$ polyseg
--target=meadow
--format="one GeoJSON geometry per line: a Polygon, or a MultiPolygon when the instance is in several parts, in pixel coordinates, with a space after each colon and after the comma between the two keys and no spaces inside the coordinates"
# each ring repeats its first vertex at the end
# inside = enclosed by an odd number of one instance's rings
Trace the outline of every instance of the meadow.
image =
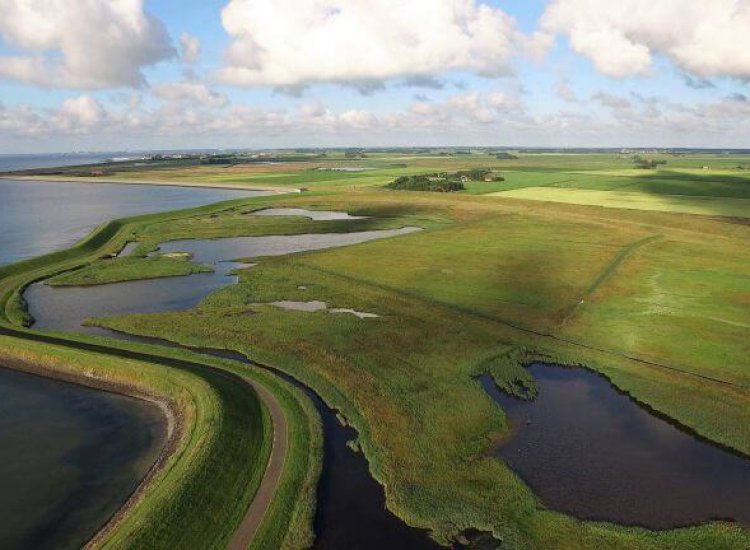
{"type": "MultiPolygon", "coordinates": [[[[522,154],[516,159],[497,159],[490,155],[398,155],[382,153],[360,160],[328,158],[325,165],[363,165],[374,169],[363,172],[326,172],[304,165],[193,167],[127,174],[138,178],[304,186],[311,190],[298,194],[237,201],[194,210],[123,221],[65,253],[0,270],[0,285],[8,322],[23,322],[20,288],[28,282],[77,268],[95,269],[104,254],[121,249],[125,241],[138,241],[137,255],[153,250],[162,242],[176,239],[356,231],[419,225],[423,232],[343,248],[274,258],[251,258],[258,265],[239,272],[239,283],[212,293],[195,310],[92,320],[93,324],[144,336],[157,336],[187,345],[235,350],[288,372],[315,390],[359,431],[358,444],[377,480],[385,486],[388,507],[411,525],[428,528],[443,545],[460,539],[467,529],[490,531],[509,548],[748,548],[749,529],[724,521],[660,532],[577,519],[546,509],[520,478],[487,451],[511,430],[503,412],[481,389],[476,377],[489,372],[504,389],[534,388],[533,379],[523,367],[535,359],[582,365],[600,372],[636,400],[702,436],[750,457],[750,258],[746,203],[750,179],[740,167],[748,159],[725,155],[666,156],[667,164],[655,170],[633,169],[633,159],[613,154],[522,154]],[[502,171],[505,182],[471,182],[464,193],[395,192],[379,188],[399,175],[484,167],[502,171]],[[314,221],[302,217],[262,218],[251,212],[271,205],[342,211],[369,217],[360,220],[314,221]],[[378,319],[284,310],[269,305],[276,300],[325,301],[329,306],[377,313],[378,319]],[[634,196],[626,207],[613,200],[612,194],[634,196]],[[567,201],[552,200],[556,193],[573,197],[567,201]]],[[[266,373],[262,382],[287,395],[286,410],[298,427],[297,446],[270,516],[257,540],[285,540],[288,547],[305,547],[312,537],[310,520],[320,451],[309,403],[266,373]],[[291,519],[285,510],[300,501],[304,503],[291,519]]],[[[141,260],[127,277],[151,276],[148,263],[141,260]]],[[[257,374],[257,370],[227,363],[224,368],[257,374]]]]}

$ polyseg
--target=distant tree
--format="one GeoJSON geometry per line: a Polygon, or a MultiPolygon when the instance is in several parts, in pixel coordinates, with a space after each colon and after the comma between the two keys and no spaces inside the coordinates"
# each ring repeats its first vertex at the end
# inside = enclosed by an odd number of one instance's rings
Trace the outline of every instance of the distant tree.
{"type": "Polygon", "coordinates": [[[459,180],[446,178],[436,174],[422,174],[424,175],[404,176],[399,177],[385,187],[397,190],[444,192],[452,192],[464,190],[466,186],[459,180]]]}

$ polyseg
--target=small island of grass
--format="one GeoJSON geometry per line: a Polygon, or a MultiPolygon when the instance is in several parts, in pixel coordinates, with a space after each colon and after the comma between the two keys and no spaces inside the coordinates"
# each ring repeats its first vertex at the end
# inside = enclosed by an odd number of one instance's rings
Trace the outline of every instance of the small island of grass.
{"type": "Polygon", "coordinates": [[[174,253],[147,257],[140,257],[132,256],[99,260],[83,268],[61,274],[51,279],[47,283],[51,286],[89,286],[126,281],[189,275],[214,271],[210,266],[192,263],[190,254],[184,253],[174,253]]]}

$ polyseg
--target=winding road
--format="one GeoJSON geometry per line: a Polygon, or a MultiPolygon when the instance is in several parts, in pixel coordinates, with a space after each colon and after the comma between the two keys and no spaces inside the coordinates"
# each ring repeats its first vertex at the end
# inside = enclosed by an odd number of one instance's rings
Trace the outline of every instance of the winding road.
{"type": "Polygon", "coordinates": [[[263,385],[246,378],[244,379],[254,388],[258,396],[268,409],[272,420],[273,430],[273,440],[269,461],[258,489],[243,519],[231,540],[228,546],[228,550],[246,550],[252,540],[268,509],[275,493],[281,474],[286,456],[288,443],[288,426],[282,409],[275,397],[263,385]]]}

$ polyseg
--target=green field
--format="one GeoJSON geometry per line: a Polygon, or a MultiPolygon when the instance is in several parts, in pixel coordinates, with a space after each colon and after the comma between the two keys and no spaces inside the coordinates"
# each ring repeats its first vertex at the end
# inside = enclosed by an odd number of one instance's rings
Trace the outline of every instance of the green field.
{"type": "Polygon", "coordinates": [[[688,213],[693,214],[750,218],[750,199],[719,196],[654,194],[642,191],[591,190],[575,188],[537,187],[527,187],[518,189],[493,193],[490,195],[501,197],[598,206],[639,210],[688,213]]]}
{"type": "MultiPolygon", "coordinates": [[[[605,374],[621,390],[704,437],[750,456],[750,224],[750,174],[734,167],[747,159],[717,155],[672,157],[658,170],[635,169],[632,160],[612,154],[570,155],[520,155],[519,159],[499,160],[484,154],[443,157],[381,155],[358,162],[378,169],[367,172],[309,174],[310,166],[270,173],[232,174],[239,182],[275,180],[279,185],[310,187],[312,192],[237,201],[190,211],[126,220],[68,252],[0,269],[0,290],[7,319],[17,324],[24,318],[18,288],[68,269],[101,270],[101,254],[119,249],[126,240],[138,239],[140,255],[174,239],[355,231],[417,225],[426,229],[419,233],[342,248],[259,260],[254,269],[240,271],[239,283],[210,294],[195,310],[93,320],[97,325],[197,346],[232,349],[289,372],[316,390],[360,432],[359,442],[374,475],[385,487],[388,507],[410,524],[430,529],[437,541],[448,545],[467,529],[490,531],[508,548],[749,548],[750,530],[723,522],[659,532],[580,520],[543,508],[531,490],[502,462],[486,455],[493,442],[509,433],[504,412],[482,391],[475,377],[488,371],[502,387],[534,386],[523,365],[537,358],[587,366],[605,374]],[[397,175],[482,167],[501,170],[505,182],[471,182],[464,193],[395,192],[379,188],[397,175]],[[270,205],[344,211],[369,217],[362,220],[326,222],[299,218],[254,218],[253,211],[270,205]],[[281,310],[267,304],[279,300],[324,300],[329,306],[377,313],[378,319],[281,310]]],[[[269,548],[285,538],[289,547],[306,546],[311,539],[310,520],[320,451],[314,416],[306,401],[268,375],[262,382],[286,397],[287,411],[302,428],[272,512],[254,545],[269,548]],[[287,510],[303,501],[300,513],[287,510]]],[[[209,168],[175,169],[163,177],[229,182],[209,168]]],[[[147,260],[140,260],[122,278],[155,276],[147,260]]]]}

